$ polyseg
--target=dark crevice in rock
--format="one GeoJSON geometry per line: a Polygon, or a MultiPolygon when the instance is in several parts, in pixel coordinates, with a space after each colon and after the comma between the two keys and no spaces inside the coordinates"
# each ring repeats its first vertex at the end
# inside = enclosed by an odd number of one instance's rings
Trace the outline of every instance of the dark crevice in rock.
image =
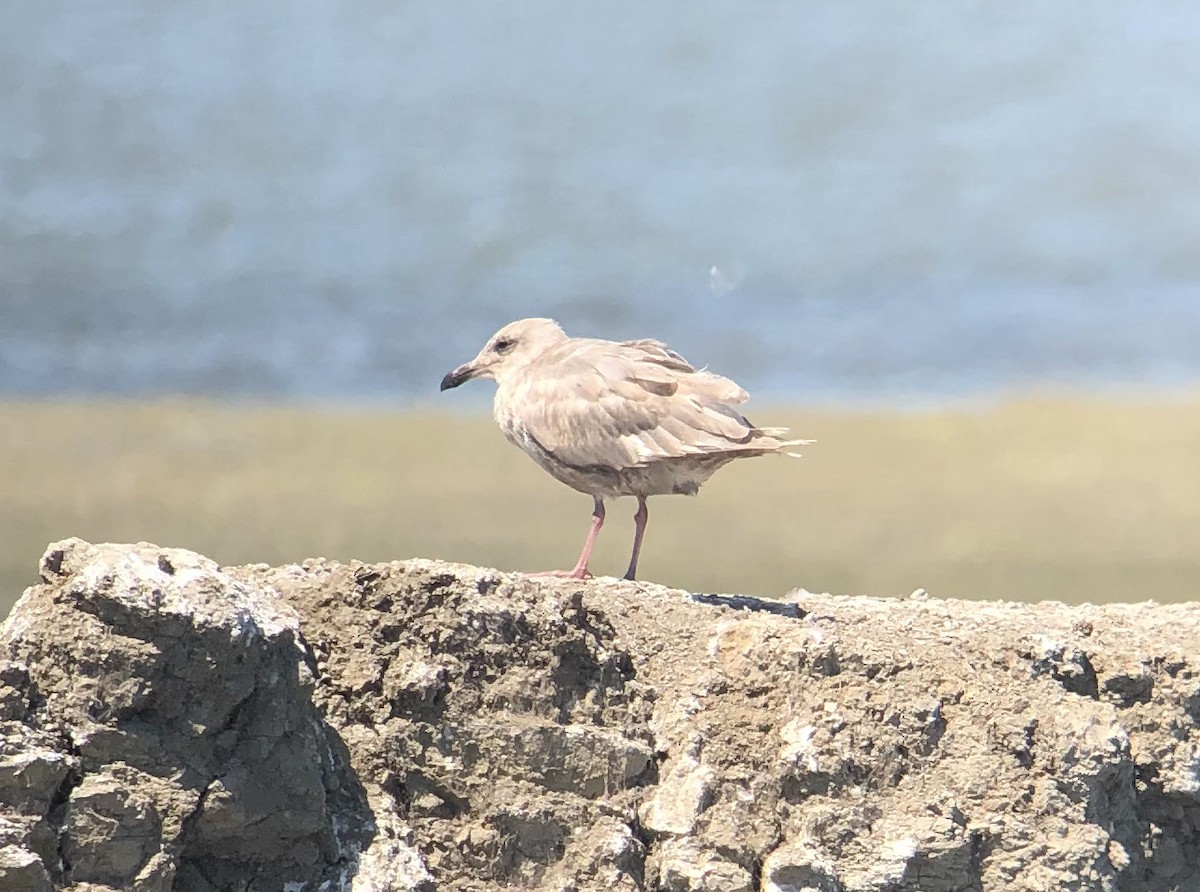
{"type": "Polygon", "coordinates": [[[749,863],[745,865],[750,873],[750,887],[753,889],[762,889],[762,877],[765,858],[760,856],[750,859],[749,863]]]}
{"type": "Polygon", "coordinates": [[[258,693],[257,689],[252,689],[249,693],[233,704],[221,726],[215,732],[215,736],[219,737],[227,732],[240,729],[244,723],[249,706],[254,702],[258,693]]]}
{"type": "Polygon", "coordinates": [[[1139,828],[1140,836],[1130,844],[1143,885],[1138,888],[1153,892],[1173,892],[1184,889],[1200,888],[1200,798],[1193,794],[1169,793],[1164,791],[1162,782],[1150,772],[1143,772],[1139,775],[1136,795],[1139,813],[1143,820],[1139,828]]]}
{"type": "Polygon", "coordinates": [[[189,847],[195,834],[195,829],[204,811],[207,800],[215,785],[221,778],[212,776],[200,790],[195,803],[189,813],[183,817],[179,836],[177,842],[177,846],[181,858],[187,858],[189,847]]]}
{"type": "Polygon", "coordinates": [[[383,577],[381,572],[369,566],[364,566],[356,569],[354,575],[354,580],[357,587],[362,594],[372,594],[376,583],[383,577]]]}
{"type": "Polygon", "coordinates": [[[918,721],[925,722],[925,733],[917,749],[918,754],[924,757],[930,756],[937,749],[947,730],[948,724],[941,700],[930,710],[918,710],[915,715],[918,721]]]}
{"type": "Polygon", "coordinates": [[[984,863],[995,847],[995,839],[988,831],[978,830],[968,832],[968,837],[970,841],[970,872],[972,877],[981,877],[984,863]]]}
{"type": "Polygon", "coordinates": [[[762,612],[794,619],[805,618],[809,612],[794,602],[777,601],[746,596],[696,593],[692,593],[688,596],[693,602],[740,611],[762,612]]]}
{"type": "Polygon", "coordinates": [[[30,681],[27,691],[23,720],[31,727],[40,727],[39,714],[46,704],[46,698],[41,693],[36,683],[30,681]]]}
{"type": "Polygon", "coordinates": [[[1137,704],[1151,702],[1154,684],[1153,675],[1147,674],[1116,674],[1104,677],[1102,688],[1107,698],[1112,700],[1120,708],[1128,708],[1137,704]]]}
{"type": "Polygon", "coordinates": [[[1092,699],[1099,699],[1099,691],[1097,674],[1087,654],[1081,652],[1078,659],[1079,671],[1074,671],[1073,667],[1052,672],[1052,676],[1069,692],[1092,699]]]}
{"type": "MultiPolygon", "coordinates": [[[[45,818],[46,824],[55,841],[56,847],[53,858],[47,859],[43,853],[43,861],[49,873],[56,883],[70,883],[71,866],[66,850],[65,826],[71,793],[82,783],[83,775],[81,771],[72,766],[67,772],[51,799],[45,818]]],[[[68,735],[63,735],[65,751],[79,759],[79,749],[68,735]]]]}
{"type": "Polygon", "coordinates": [[[1038,656],[1029,651],[1023,651],[1021,656],[1030,661],[1032,671],[1035,676],[1048,675],[1061,685],[1068,692],[1095,700],[1100,697],[1098,676],[1088,653],[1081,650],[1068,651],[1065,645],[1059,645],[1038,656]]]}
{"type": "Polygon", "coordinates": [[[469,799],[455,793],[443,784],[421,772],[413,769],[402,779],[394,779],[383,784],[383,790],[391,796],[400,809],[402,814],[410,815],[417,811],[430,817],[453,820],[471,811],[469,799]],[[432,797],[433,803],[427,798],[432,797]]]}
{"type": "Polygon", "coordinates": [[[498,575],[485,576],[480,577],[476,585],[476,590],[479,595],[487,595],[497,590],[502,581],[498,575]]]}
{"type": "Polygon", "coordinates": [[[45,582],[53,582],[52,577],[58,576],[62,574],[62,567],[66,554],[65,549],[54,549],[47,552],[41,563],[42,577],[45,582]]]}
{"type": "Polygon", "coordinates": [[[318,683],[320,676],[320,666],[317,654],[311,642],[302,634],[297,637],[297,642],[300,647],[303,657],[304,663],[310,674],[313,683],[318,683]]]}
{"type": "Polygon", "coordinates": [[[1011,755],[1022,768],[1029,769],[1034,765],[1036,758],[1036,735],[1039,721],[1033,717],[1020,728],[1011,730],[996,741],[999,749],[1011,755]]]}
{"type": "Polygon", "coordinates": [[[1184,703],[1185,710],[1193,725],[1200,725],[1200,688],[1188,696],[1184,703]]]}
{"type": "Polygon", "coordinates": [[[422,582],[421,589],[426,593],[430,595],[437,593],[443,593],[455,587],[458,582],[458,577],[450,573],[443,573],[431,576],[422,582]]]}

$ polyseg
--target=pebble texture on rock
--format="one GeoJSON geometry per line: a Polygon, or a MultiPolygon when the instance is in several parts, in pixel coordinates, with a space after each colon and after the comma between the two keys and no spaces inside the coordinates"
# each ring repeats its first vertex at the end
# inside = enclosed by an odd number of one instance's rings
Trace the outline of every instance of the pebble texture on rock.
{"type": "Polygon", "coordinates": [[[269,890],[762,890],[771,892],[1162,891],[1200,889],[1200,606],[1138,604],[1101,607],[795,595],[789,604],[684,593],[645,583],[530,578],[433,561],[222,568],[186,550],[66,541],[51,546],[42,562],[43,583],[28,590],[0,631],[0,889],[269,890]]]}

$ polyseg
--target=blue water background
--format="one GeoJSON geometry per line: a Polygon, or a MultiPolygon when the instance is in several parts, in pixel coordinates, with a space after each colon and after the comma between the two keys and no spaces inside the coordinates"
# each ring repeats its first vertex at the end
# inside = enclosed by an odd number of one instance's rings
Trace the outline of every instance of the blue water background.
{"type": "MultiPolygon", "coordinates": [[[[223,0],[94,4],[0,0],[0,395],[27,397],[176,395],[407,405],[435,401],[437,381],[503,323],[525,315],[554,315],[572,333],[621,338],[656,336],[773,402],[898,404],[981,398],[1028,389],[1171,393],[1200,383],[1200,3],[882,2],[514,4],[223,0]]],[[[460,399],[485,401],[487,387],[460,399]]]]}

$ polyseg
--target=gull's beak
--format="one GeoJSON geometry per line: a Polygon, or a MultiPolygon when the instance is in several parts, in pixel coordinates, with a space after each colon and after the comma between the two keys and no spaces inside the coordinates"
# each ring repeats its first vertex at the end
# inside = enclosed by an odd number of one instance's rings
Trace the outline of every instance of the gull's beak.
{"type": "Polygon", "coordinates": [[[477,369],[472,363],[467,363],[456,368],[447,374],[442,380],[440,386],[440,391],[444,391],[458,386],[469,380],[477,374],[477,369]]]}

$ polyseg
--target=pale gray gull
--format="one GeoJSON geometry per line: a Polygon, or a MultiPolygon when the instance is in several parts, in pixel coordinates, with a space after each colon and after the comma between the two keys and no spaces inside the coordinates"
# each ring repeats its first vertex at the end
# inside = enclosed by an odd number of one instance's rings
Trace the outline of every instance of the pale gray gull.
{"type": "Polygon", "coordinates": [[[694,494],[716,470],[736,459],[784,452],[813,441],[786,439],[787,428],[757,428],[736,409],[749,395],[733,381],[692,365],[664,343],[649,339],[619,342],[595,338],[571,338],[552,319],[532,318],[511,322],[492,336],[474,359],[454,369],[440,382],[442,392],[474,378],[495,379],[494,417],[506,437],[555,478],[594,499],[593,521],[574,569],[557,574],[587,579],[590,553],[605,518],[604,499],[633,495],[638,499],[632,555],[625,578],[634,579],[648,516],[646,498],[662,494],[694,494]]]}

